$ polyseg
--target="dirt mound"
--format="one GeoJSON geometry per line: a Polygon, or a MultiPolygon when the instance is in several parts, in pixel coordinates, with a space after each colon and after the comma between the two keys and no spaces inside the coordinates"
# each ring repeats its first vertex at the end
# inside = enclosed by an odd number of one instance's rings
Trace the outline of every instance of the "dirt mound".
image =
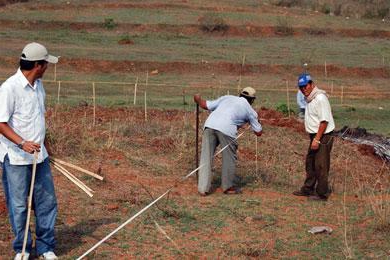
{"type": "Polygon", "coordinates": [[[295,130],[300,133],[305,133],[304,124],[296,119],[292,116],[288,117],[284,116],[284,114],[280,112],[263,107],[257,112],[260,116],[261,120],[261,122],[269,125],[288,128],[291,128],[295,130]]]}

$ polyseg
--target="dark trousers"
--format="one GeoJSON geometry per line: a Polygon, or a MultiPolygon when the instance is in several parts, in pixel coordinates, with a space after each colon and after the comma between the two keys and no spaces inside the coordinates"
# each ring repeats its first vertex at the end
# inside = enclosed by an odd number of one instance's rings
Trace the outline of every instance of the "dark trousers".
{"type": "Polygon", "coordinates": [[[316,134],[310,134],[310,142],[308,152],[306,158],[306,178],[304,184],[301,189],[302,192],[312,194],[316,191],[317,195],[321,197],[328,197],[330,193],[328,182],[329,173],[330,165],[330,154],[332,149],[333,143],[333,137],[331,133],[323,135],[320,141],[319,149],[315,150],[311,150],[311,144],[316,134]]]}

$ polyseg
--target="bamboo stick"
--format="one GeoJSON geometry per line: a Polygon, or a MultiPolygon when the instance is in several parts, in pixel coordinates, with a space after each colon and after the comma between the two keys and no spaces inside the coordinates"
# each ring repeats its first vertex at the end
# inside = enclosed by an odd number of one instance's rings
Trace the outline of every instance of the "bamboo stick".
{"type": "MultiPolygon", "coordinates": [[[[98,247],[116,233],[148,209],[156,203],[170,192],[177,184],[176,184],[170,188],[164,193],[141,210],[126,221],[105,237],[97,243],[82,255],[75,260],[80,260],[87,256],[87,255],[98,247]]],[[[203,164],[182,178],[181,177],[181,181],[185,180],[206,164],[203,164]]],[[[229,143],[214,155],[214,157],[220,153],[228,147],[229,147],[230,143],[229,143]]],[[[245,130],[234,139],[236,140],[239,138],[244,134],[247,129],[243,129],[245,130]]]]}
{"type": "Polygon", "coordinates": [[[60,95],[61,85],[61,81],[58,81],[58,85],[57,98],[57,104],[61,103],[60,102],[60,95]]]}
{"type": "Polygon", "coordinates": [[[138,82],[138,78],[137,76],[136,81],[134,85],[134,97],[133,104],[136,105],[137,90],[138,82]]]}
{"type": "Polygon", "coordinates": [[[184,255],[184,253],[182,251],[172,238],[170,238],[163,228],[154,220],[154,222],[156,226],[158,231],[164,235],[176,248],[180,253],[184,255]]]}
{"type": "Polygon", "coordinates": [[[95,88],[95,82],[92,82],[93,92],[93,126],[95,126],[96,110],[96,103],[95,88]]]}
{"type": "Polygon", "coordinates": [[[36,151],[34,151],[34,157],[33,164],[32,175],[28,200],[28,206],[27,217],[25,227],[24,237],[22,249],[22,253],[21,258],[24,259],[25,259],[25,253],[27,242],[31,214],[32,206],[32,200],[34,188],[36,171],[36,168],[38,156],[38,152],[36,151]]]}
{"type": "Polygon", "coordinates": [[[144,95],[144,111],[145,123],[147,120],[147,94],[145,90],[144,95]]]}
{"type": "Polygon", "coordinates": [[[258,172],[258,137],[256,134],[255,139],[255,152],[256,166],[256,170],[255,172],[257,176],[258,172]]]}
{"type": "Polygon", "coordinates": [[[103,180],[103,177],[92,172],[84,169],[80,167],[67,162],[61,160],[56,158],[51,158],[52,161],[56,162],[65,166],[67,166],[74,169],[79,171],[96,178],[100,180],[103,180]]]}
{"type": "Polygon", "coordinates": [[[327,77],[327,73],[328,75],[327,70],[327,63],[325,59],[324,68],[324,72],[326,79],[327,77]]]}
{"type": "Polygon", "coordinates": [[[57,166],[57,170],[59,168],[66,173],[77,182],[91,192],[93,192],[93,190],[91,189],[79,179],[71,173],[65,168],[59,164],[55,162],[53,162],[51,163],[55,166],[57,166]]]}
{"type": "Polygon", "coordinates": [[[287,104],[288,116],[290,119],[290,104],[289,91],[289,87],[288,80],[286,80],[286,90],[287,100],[287,104]]]}
{"type": "Polygon", "coordinates": [[[86,186],[81,184],[75,179],[70,175],[69,176],[69,172],[63,171],[57,164],[53,164],[54,167],[61,173],[71,181],[77,186],[81,189],[91,197],[93,196],[93,195],[86,186]]]}
{"type": "Polygon", "coordinates": [[[101,240],[86,252],[83,255],[76,259],[79,260],[85,257],[86,256],[101,244],[111,237],[113,235],[116,233],[125,226],[131,222],[140,215],[144,212],[161,199],[170,192],[173,188],[172,186],[172,188],[168,190],[163,194],[148,205],[141,210],[126,221],[109,234],[104,238],[101,240]]]}

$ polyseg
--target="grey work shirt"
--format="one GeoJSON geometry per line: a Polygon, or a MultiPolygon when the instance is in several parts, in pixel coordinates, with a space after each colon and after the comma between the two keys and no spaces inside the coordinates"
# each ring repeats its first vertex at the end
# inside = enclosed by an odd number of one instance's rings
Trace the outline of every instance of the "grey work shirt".
{"type": "Polygon", "coordinates": [[[262,131],[262,127],[258,120],[258,114],[251,106],[245,98],[235,96],[227,95],[219,98],[215,100],[210,101],[206,101],[207,108],[212,112],[206,121],[204,127],[205,127],[217,130],[231,137],[236,138],[237,136],[237,128],[248,122],[251,126],[253,131],[258,132],[262,131]]]}

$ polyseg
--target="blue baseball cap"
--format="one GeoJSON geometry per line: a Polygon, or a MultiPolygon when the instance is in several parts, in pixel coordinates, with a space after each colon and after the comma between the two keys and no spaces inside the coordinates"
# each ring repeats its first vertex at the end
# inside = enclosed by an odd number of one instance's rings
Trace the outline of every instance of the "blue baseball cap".
{"type": "Polygon", "coordinates": [[[298,81],[298,87],[302,87],[306,86],[309,82],[310,81],[312,81],[312,79],[310,75],[305,73],[304,73],[300,75],[299,74],[298,81]]]}

